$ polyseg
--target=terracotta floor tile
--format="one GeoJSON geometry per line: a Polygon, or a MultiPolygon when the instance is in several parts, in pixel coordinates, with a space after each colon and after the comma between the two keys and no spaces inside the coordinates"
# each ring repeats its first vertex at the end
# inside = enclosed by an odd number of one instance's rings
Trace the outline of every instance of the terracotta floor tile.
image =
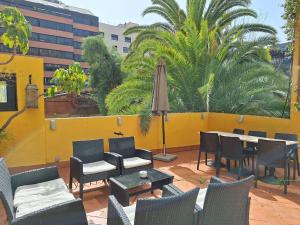
{"type": "MultiPolygon", "coordinates": [[[[292,183],[288,188],[288,195],[283,195],[283,187],[265,184],[266,183],[258,182],[258,188],[252,188],[250,195],[251,199],[250,220],[250,225],[300,225],[300,182],[292,183]]],[[[170,163],[167,163],[155,161],[155,167],[170,174],[174,175],[174,185],[184,191],[188,191],[195,187],[206,188],[211,177],[215,175],[216,170],[212,167],[206,166],[204,160],[204,155],[202,156],[199,172],[196,168],[197,164],[196,160],[198,153],[197,151],[190,151],[177,153],[178,159],[170,163]]],[[[109,187],[105,186],[102,182],[98,182],[91,185],[86,185],[84,189],[89,191],[84,194],[84,204],[90,225],[106,225],[108,197],[110,192],[109,187]]],[[[161,196],[161,190],[156,190],[154,194],[148,193],[130,199],[131,203],[134,203],[137,199],[144,198],[153,198],[161,196]]],[[[237,177],[231,174],[224,168],[222,168],[220,177],[227,181],[234,181],[237,177]]],[[[59,168],[60,174],[68,184],[69,168],[66,168],[59,168]]],[[[75,195],[78,196],[78,188],[74,188],[75,195]]],[[[280,176],[281,171],[277,172],[280,176]]]]}

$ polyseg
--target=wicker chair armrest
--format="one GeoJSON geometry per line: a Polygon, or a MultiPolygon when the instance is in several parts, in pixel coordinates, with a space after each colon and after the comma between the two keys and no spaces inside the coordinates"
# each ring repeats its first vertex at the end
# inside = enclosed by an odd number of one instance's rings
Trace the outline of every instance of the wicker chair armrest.
{"type": "Polygon", "coordinates": [[[120,158],[121,158],[120,154],[118,157],[118,154],[116,155],[109,152],[105,152],[104,155],[104,160],[109,163],[116,166],[117,167],[119,167],[120,163],[120,158]]]}
{"type": "Polygon", "coordinates": [[[21,186],[33,184],[40,183],[48,181],[57,179],[60,177],[56,166],[52,167],[50,167],[32,170],[16,174],[12,175],[11,178],[12,187],[13,193],[14,194],[16,189],[21,186]]]}
{"type": "Polygon", "coordinates": [[[68,225],[88,225],[86,215],[83,204],[81,199],[77,199],[61,204],[52,206],[29,214],[15,219],[11,223],[11,225],[68,225]]]}
{"type": "Polygon", "coordinates": [[[114,196],[109,196],[108,203],[108,210],[107,221],[107,225],[131,225],[129,219],[123,209],[123,208],[114,196]]]}
{"type": "Polygon", "coordinates": [[[71,172],[72,176],[77,177],[81,176],[83,173],[83,161],[76,157],[71,157],[70,160],[70,174],[71,172]]]}
{"type": "Polygon", "coordinates": [[[141,158],[153,161],[153,153],[151,151],[143,149],[136,149],[136,151],[135,151],[137,156],[141,158]]]}
{"type": "Polygon", "coordinates": [[[163,186],[162,195],[162,197],[165,197],[176,196],[176,195],[184,193],[184,192],[179,189],[179,188],[172,184],[167,185],[163,186]]]}
{"type": "Polygon", "coordinates": [[[226,183],[226,182],[217,177],[213,176],[212,175],[210,182],[211,183],[226,183]]]}

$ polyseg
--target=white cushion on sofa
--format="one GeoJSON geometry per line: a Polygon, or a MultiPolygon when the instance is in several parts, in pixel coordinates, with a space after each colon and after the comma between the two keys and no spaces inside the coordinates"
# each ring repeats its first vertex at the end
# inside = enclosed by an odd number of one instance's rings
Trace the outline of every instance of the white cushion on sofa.
{"type": "Polygon", "coordinates": [[[105,161],[99,161],[97,162],[90,163],[86,164],[83,164],[83,174],[85,175],[94,174],[107,171],[115,170],[116,168],[116,166],[109,163],[105,161]]]}
{"type": "Polygon", "coordinates": [[[36,211],[40,210],[59,204],[70,201],[75,199],[76,198],[72,194],[65,191],[63,191],[59,192],[53,193],[47,196],[42,196],[38,199],[35,199],[30,202],[26,201],[27,202],[22,203],[17,207],[16,214],[16,218],[18,218],[26,215],[36,211]]]}
{"type": "Polygon", "coordinates": [[[14,200],[14,205],[16,209],[16,218],[21,217],[28,214],[48,207],[59,204],[76,199],[69,191],[62,178],[49,181],[35,184],[21,186],[16,189],[14,200]]]}
{"type": "Polygon", "coordinates": [[[30,185],[26,185],[18,187],[16,190],[14,198],[14,207],[18,207],[21,204],[23,204],[27,202],[32,202],[37,201],[42,198],[46,196],[46,197],[50,195],[55,194],[59,192],[69,192],[67,187],[64,182],[62,178],[61,178],[49,181],[30,185]]]}
{"type": "Polygon", "coordinates": [[[205,199],[207,190],[207,188],[203,189],[200,189],[197,197],[196,204],[202,208],[203,209],[205,199]]]}
{"type": "Polygon", "coordinates": [[[124,167],[126,169],[132,168],[140,166],[148,165],[151,164],[151,160],[147,160],[137,157],[133,157],[131,158],[127,158],[123,159],[124,167]]]}
{"type": "Polygon", "coordinates": [[[131,224],[134,224],[135,214],[136,208],[136,204],[133,204],[133,205],[125,207],[123,207],[123,209],[129,220],[131,224]]]}

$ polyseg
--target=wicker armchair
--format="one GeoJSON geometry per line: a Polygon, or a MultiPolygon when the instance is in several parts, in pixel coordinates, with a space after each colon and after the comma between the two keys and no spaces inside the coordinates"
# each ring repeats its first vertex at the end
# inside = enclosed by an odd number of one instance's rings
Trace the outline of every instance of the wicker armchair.
{"type": "Polygon", "coordinates": [[[104,152],[103,139],[98,140],[80,141],[73,142],[73,155],[70,159],[70,179],[69,188],[72,189],[72,183],[74,178],[79,182],[80,186],[80,198],[83,198],[83,185],[90,182],[109,179],[110,177],[119,176],[121,172],[120,171],[120,160],[118,155],[112,153],[108,153],[104,152]]]}
{"type": "MultiPolygon", "coordinates": [[[[254,180],[254,176],[247,177],[248,178],[234,182],[225,182],[220,179],[216,177],[212,177],[210,183],[206,189],[200,189],[196,202],[195,213],[197,213],[197,225],[249,225],[249,215],[250,203],[249,192],[254,180]]],[[[169,191],[168,195],[177,195],[183,192],[174,185],[169,185],[167,191],[169,191]]]]}
{"type": "MultiPolygon", "coordinates": [[[[197,221],[197,216],[195,219],[194,215],[198,216],[194,212],[195,208],[196,200],[198,194],[199,188],[196,188],[186,193],[177,194],[176,196],[170,196],[166,197],[167,194],[163,194],[163,197],[159,199],[150,199],[138,200],[136,204],[126,207],[122,207],[118,202],[114,196],[109,196],[107,225],[155,225],[159,224],[168,225],[195,225],[197,221]]],[[[165,192],[168,187],[164,187],[163,192],[165,192]]],[[[172,193],[172,189],[167,192],[172,193]]]]}
{"type": "Polygon", "coordinates": [[[109,144],[110,152],[115,153],[121,156],[120,165],[122,174],[126,174],[143,170],[145,170],[153,168],[153,156],[152,152],[147,150],[141,149],[137,149],[135,148],[135,144],[134,137],[126,137],[124,138],[113,138],[109,139],[109,144]]]}
{"type": "MultiPolygon", "coordinates": [[[[75,199],[73,195],[69,193],[67,188],[63,181],[59,182],[60,178],[56,167],[43,168],[13,175],[10,174],[5,164],[3,159],[0,159],[0,200],[3,204],[7,215],[8,221],[10,225],[86,225],[88,224],[84,208],[81,199],[75,199]],[[62,184],[60,191],[55,195],[53,192],[48,195],[40,192],[44,184],[50,182],[54,186],[58,186],[58,184],[62,184]],[[35,190],[31,188],[29,194],[27,191],[27,195],[20,196],[20,193],[28,187],[32,187],[33,186],[39,186],[39,194],[34,196],[35,190]],[[60,201],[55,203],[55,198],[59,195],[60,201]],[[68,201],[63,201],[63,195],[67,196],[68,201]]],[[[52,186],[50,184],[46,189],[52,186]]]]}

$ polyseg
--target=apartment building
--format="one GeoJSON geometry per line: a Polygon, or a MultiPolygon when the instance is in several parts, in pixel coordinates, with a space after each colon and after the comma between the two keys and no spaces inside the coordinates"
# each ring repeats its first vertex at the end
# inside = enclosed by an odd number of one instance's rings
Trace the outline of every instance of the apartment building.
{"type": "MultiPolygon", "coordinates": [[[[0,0],[0,10],[7,6],[12,6],[18,8],[32,25],[32,35],[30,41],[30,49],[28,55],[42,57],[44,58],[44,82],[46,87],[48,86],[55,70],[62,67],[67,67],[74,61],[79,61],[84,69],[88,69],[88,64],[82,61],[82,56],[81,43],[83,42],[83,38],[85,37],[99,34],[99,19],[88,10],[66,5],[60,1],[56,0],[0,0]]],[[[0,51],[8,51],[2,44],[0,51]]]]}
{"type": "Polygon", "coordinates": [[[109,47],[114,48],[123,56],[128,54],[129,52],[129,47],[136,37],[136,35],[130,35],[126,36],[123,34],[128,28],[139,25],[134,23],[130,22],[124,24],[120,24],[116,26],[104,23],[99,23],[99,29],[100,33],[103,37],[105,42],[109,47]]]}

